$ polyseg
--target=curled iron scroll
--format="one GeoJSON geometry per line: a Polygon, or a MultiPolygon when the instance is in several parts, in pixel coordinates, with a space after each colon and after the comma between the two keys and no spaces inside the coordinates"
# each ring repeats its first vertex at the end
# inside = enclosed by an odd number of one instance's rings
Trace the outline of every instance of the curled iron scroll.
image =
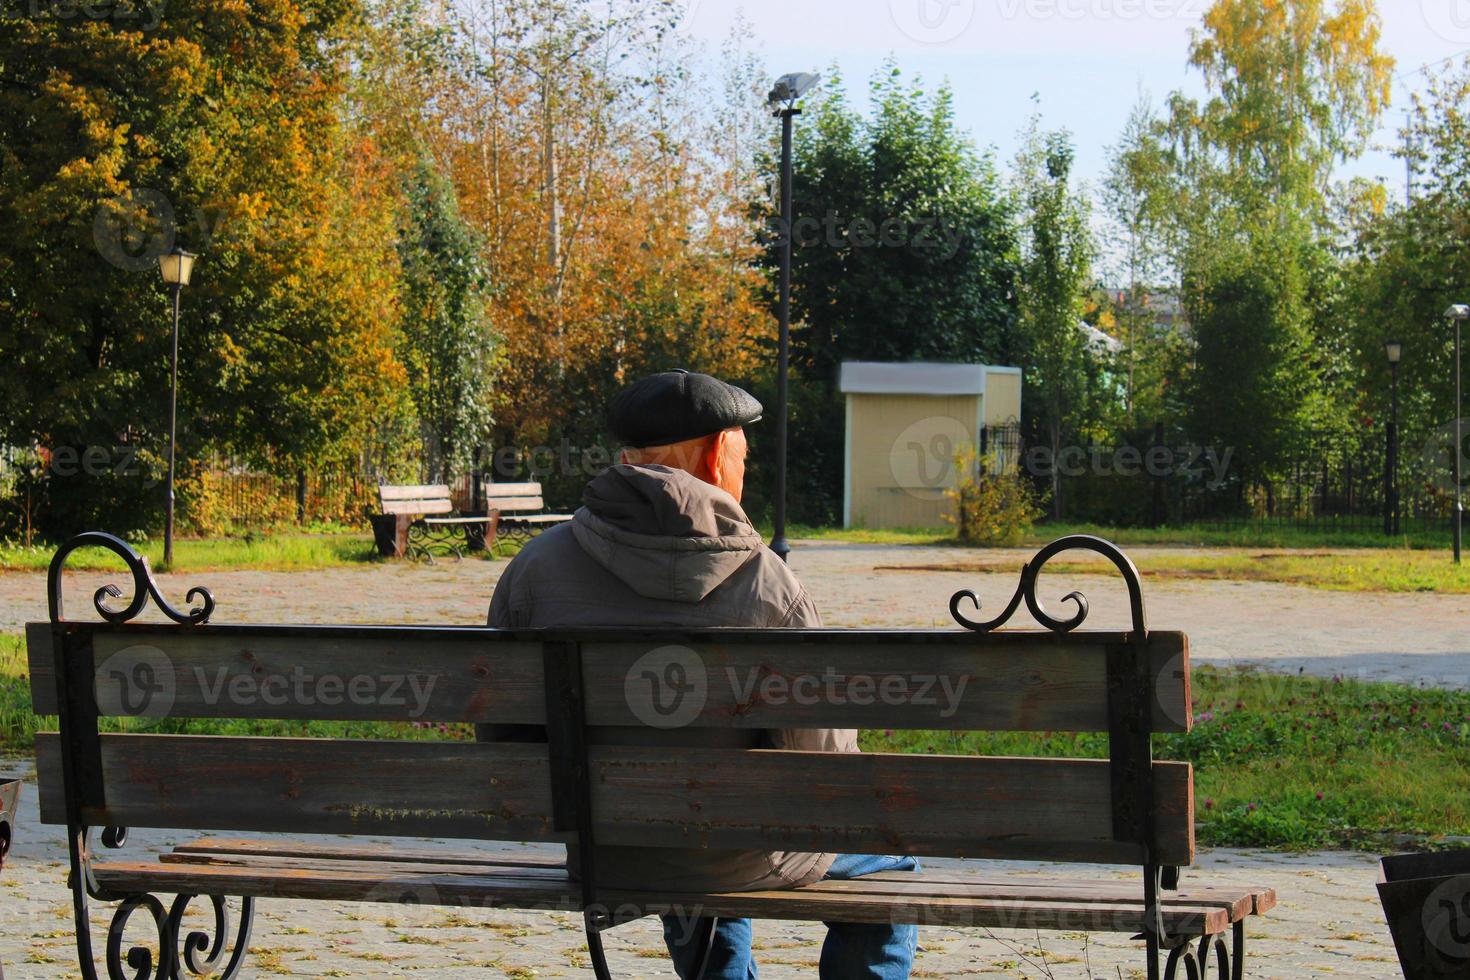
{"type": "Polygon", "coordinates": [[[1007,623],[1023,601],[1034,618],[1043,626],[1058,633],[1067,633],[1081,625],[1089,613],[1088,599],[1081,593],[1074,590],[1061,598],[1074,604],[1075,612],[1069,619],[1058,619],[1048,613],[1035,592],[1042,567],[1056,555],[1069,550],[1087,550],[1100,554],[1112,561],[1122,575],[1128,588],[1133,629],[1140,632],[1147,628],[1140,579],[1136,566],[1117,546],[1102,538],[1090,535],[1070,535],[1058,539],[1045,546],[1023,567],[1017,589],[1002,612],[996,617],[987,621],[971,620],[960,611],[961,602],[968,600],[978,612],[982,602],[972,590],[960,590],[951,596],[949,606],[952,617],[962,626],[977,632],[989,632],[1007,623]]]}
{"type": "Polygon", "coordinates": [[[196,625],[206,623],[215,609],[215,601],[208,589],[196,586],[187,590],[186,601],[197,604],[186,613],[178,611],[163,598],[147,561],[125,542],[113,535],[101,532],[87,532],[69,539],[54,555],[48,570],[48,599],[50,619],[54,623],[63,622],[63,608],[61,576],[65,562],[72,552],[84,547],[102,547],[118,555],[127,565],[133,579],[133,592],[126,606],[120,609],[110,606],[107,599],[120,599],[123,594],[117,586],[109,584],[97,590],[93,598],[94,606],[102,619],[114,624],[125,623],[137,617],[143,610],[149,597],[168,618],[179,624],[196,625]]]}

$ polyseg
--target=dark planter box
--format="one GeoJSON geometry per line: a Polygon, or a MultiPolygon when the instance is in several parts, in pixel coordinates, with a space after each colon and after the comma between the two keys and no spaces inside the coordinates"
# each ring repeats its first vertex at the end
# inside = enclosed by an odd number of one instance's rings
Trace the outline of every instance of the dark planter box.
{"type": "Polygon", "coordinates": [[[1470,849],[1450,852],[1399,855],[1382,858],[1380,866],[1379,894],[1405,977],[1409,980],[1432,980],[1470,977],[1470,849]]]}
{"type": "Polygon", "coordinates": [[[12,843],[20,792],[22,781],[18,779],[0,780],[0,868],[2,870],[12,843]]]}
{"type": "Polygon", "coordinates": [[[408,530],[412,520],[412,515],[377,514],[369,515],[378,552],[383,557],[403,557],[407,549],[408,530]]]}

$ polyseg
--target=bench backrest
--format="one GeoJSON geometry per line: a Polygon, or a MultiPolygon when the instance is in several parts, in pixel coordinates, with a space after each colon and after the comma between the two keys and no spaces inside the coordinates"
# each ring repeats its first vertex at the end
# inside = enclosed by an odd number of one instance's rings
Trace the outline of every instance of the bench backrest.
{"type": "Polygon", "coordinates": [[[425,515],[450,513],[454,510],[449,487],[445,485],[384,486],[379,487],[380,508],[383,514],[425,515]]]}
{"type": "Polygon", "coordinates": [[[483,484],[485,506],[487,510],[497,510],[505,514],[521,512],[533,512],[542,510],[545,506],[542,491],[542,486],[539,482],[513,483],[488,482],[483,484]]]}
{"type": "Polygon", "coordinates": [[[1150,831],[1132,805],[1123,761],[1096,759],[970,757],[937,753],[832,755],[763,750],[587,745],[584,726],[739,728],[843,727],[940,731],[1124,731],[1128,686],[1143,698],[1133,719],[1141,731],[1180,732],[1190,725],[1187,647],[1183,634],[835,630],[505,631],[482,628],[254,626],[40,623],[26,627],[36,714],[61,716],[62,732],[40,734],[37,745],[42,820],[85,825],[572,842],[582,816],[595,842],[612,845],[753,848],[1187,866],[1194,857],[1192,773],[1188,763],[1145,760],[1130,778],[1148,780],[1154,812],[1150,831]],[[551,742],[542,745],[382,740],[158,734],[192,718],[443,723],[493,722],[547,725],[551,742]],[[156,729],[98,735],[98,718],[161,716],[156,729]],[[590,792],[590,809],[577,805],[578,792],[590,792]]]}

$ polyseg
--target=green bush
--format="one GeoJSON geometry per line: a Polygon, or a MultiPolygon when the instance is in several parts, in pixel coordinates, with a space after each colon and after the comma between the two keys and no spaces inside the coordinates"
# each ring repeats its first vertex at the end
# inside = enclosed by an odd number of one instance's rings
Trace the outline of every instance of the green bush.
{"type": "Polygon", "coordinates": [[[964,542],[983,545],[1014,546],[1030,533],[1036,520],[1042,515],[1044,501],[1024,476],[1014,468],[998,465],[993,456],[980,454],[971,446],[956,455],[957,486],[945,493],[955,504],[955,516],[951,518],[956,524],[959,539],[964,542]]]}

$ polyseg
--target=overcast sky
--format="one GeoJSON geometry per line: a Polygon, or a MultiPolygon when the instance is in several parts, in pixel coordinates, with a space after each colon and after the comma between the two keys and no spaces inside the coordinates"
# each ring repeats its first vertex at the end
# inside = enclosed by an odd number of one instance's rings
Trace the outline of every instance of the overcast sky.
{"type": "MultiPolygon", "coordinates": [[[[866,107],[866,80],[891,53],[902,68],[935,83],[947,78],[955,88],[957,117],[980,147],[994,147],[1007,164],[1037,95],[1047,128],[1066,128],[1076,136],[1079,176],[1095,184],[1105,169],[1107,145],[1115,142],[1140,91],[1148,92],[1158,106],[1173,89],[1202,93],[1198,74],[1185,63],[1191,28],[1197,27],[1209,0],[740,0],[684,0],[690,6],[684,28],[716,50],[740,10],[750,23],[772,72],[819,70],[836,61],[856,106],[866,107]]],[[[1423,86],[1421,68],[1470,51],[1470,0],[1379,0],[1385,50],[1397,60],[1392,104],[1376,142],[1395,142],[1410,92],[1423,86]]],[[[1345,175],[1382,178],[1397,196],[1404,193],[1404,166],[1382,149],[1345,169],[1345,175]]]]}

